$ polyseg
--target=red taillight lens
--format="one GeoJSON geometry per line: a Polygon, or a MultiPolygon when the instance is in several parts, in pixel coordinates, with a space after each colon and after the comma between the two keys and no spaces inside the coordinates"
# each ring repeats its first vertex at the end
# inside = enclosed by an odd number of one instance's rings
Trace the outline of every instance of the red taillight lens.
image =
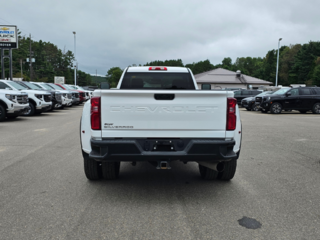
{"type": "Polygon", "coordinates": [[[165,67],[149,67],[149,70],[162,70],[166,71],[168,69],[165,67]]]}
{"type": "Polygon", "coordinates": [[[227,121],[226,130],[235,130],[236,128],[236,108],[237,100],[234,98],[227,98],[227,121]]]}
{"type": "Polygon", "coordinates": [[[92,97],[91,100],[91,126],[92,130],[101,130],[101,101],[100,97],[92,97]]]}

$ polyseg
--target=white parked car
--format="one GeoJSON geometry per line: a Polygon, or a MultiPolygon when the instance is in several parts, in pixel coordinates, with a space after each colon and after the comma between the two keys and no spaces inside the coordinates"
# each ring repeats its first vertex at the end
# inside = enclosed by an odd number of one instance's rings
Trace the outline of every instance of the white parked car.
{"type": "Polygon", "coordinates": [[[54,90],[58,92],[62,93],[61,99],[62,103],[60,106],[55,106],[58,108],[63,108],[65,106],[70,106],[68,105],[72,104],[72,96],[71,99],[69,95],[67,95],[71,92],[64,90],[62,90],[57,87],[52,86],[47,84],[48,83],[38,82],[31,82],[35,85],[47,90],[54,90]]]}
{"type": "Polygon", "coordinates": [[[51,101],[51,94],[47,92],[43,91],[33,90],[28,89],[25,87],[19,84],[9,80],[0,80],[0,82],[1,82],[6,85],[6,88],[11,90],[24,92],[28,94],[29,104],[29,110],[25,113],[24,114],[25,116],[29,116],[33,115],[37,113],[39,114],[43,112],[47,111],[51,109],[52,102],[51,101]]]}
{"type": "Polygon", "coordinates": [[[28,94],[26,93],[21,92],[17,91],[9,90],[7,86],[1,82],[0,83],[0,122],[5,120],[7,118],[15,118],[23,114],[29,110],[28,94]]]}

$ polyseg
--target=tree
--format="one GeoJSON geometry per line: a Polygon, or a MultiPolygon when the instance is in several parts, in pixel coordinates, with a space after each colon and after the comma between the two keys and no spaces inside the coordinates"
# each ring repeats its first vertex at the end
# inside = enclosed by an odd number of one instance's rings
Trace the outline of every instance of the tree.
{"type": "Polygon", "coordinates": [[[222,60],[222,67],[229,70],[232,70],[233,66],[232,65],[232,59],[229,57],[225,58],[222,60]]]}
{"type": "Polygon", "coordinates": [[[106,76],[106,79],[109,83],[111,88],[112,87],[116,87],[119,81],[122,74],[123,70],[122,70],[118,67],[113,67],[109,69],[106,76]]]}

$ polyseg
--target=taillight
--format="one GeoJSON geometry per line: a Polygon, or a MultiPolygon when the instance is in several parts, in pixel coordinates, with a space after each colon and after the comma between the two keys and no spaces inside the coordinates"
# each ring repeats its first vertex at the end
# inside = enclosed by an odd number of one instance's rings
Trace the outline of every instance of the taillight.
{"type": "Polygon", "coordinates": [[[166,71],[168,69],[165,67],[149,67],[149,70],[162,70],[166,71]]]}
{"type": "Polygon", "coordinates": [[[236,128],[236,108],[237,100],[234,98],[227,98],[227,121],[226,130],[235,130],[236,128]]]}
{"type": "Polygon", "coordinates": [[[99,97],[92,97],[91,100],[91,126],[92,130],[101,130],[101,98],[99,97]]]}

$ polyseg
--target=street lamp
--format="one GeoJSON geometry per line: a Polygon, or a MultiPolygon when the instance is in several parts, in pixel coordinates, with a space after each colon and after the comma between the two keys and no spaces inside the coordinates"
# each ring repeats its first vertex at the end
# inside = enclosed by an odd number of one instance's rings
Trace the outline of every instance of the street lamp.
{"type": "Polygon", "coordinates": [[[279,38],[278,45],[277,60],[276,76],[276,82],[275,86],[279,85],[278,84],[278,72],[279,58],[279,54],[280,42],[282,39],[283,38],[279,38]]]}
{"type": "Polygon", "coordinates": [[[74,83],[76,87],[76,33],[77,32],[73,31],[74,37],[74,58],[75,56],[74,63],[74,83]]]}

